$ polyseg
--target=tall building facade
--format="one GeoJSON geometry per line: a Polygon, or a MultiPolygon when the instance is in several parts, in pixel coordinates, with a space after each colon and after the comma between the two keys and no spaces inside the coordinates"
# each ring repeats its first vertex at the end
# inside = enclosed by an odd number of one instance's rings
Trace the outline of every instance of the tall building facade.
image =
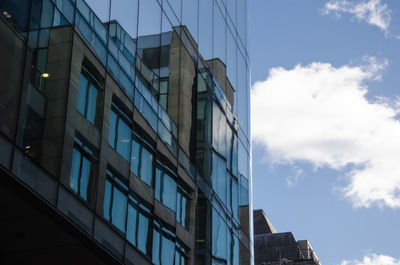
{"type": "Polygon", "coordinates": [[[264,212],[264,210],[253,210],[254,230],[254,260],[256,265],[280,265],[284,264],[289,265],[321,265],[321,264],[316,254],[310,244],[308,240],[296,240],[292,232],[277,232],[264,212]]]}
{"type": "Polygon", "coordinates": [[[245,0],[0,0],[0,206],[2,210],[0,216],[0,264],[72,264],[160,264],[164,265],[211,264],[253,264],[253,246],[250,155],[250,83],[247,44],[248,4],[245,0]]]}

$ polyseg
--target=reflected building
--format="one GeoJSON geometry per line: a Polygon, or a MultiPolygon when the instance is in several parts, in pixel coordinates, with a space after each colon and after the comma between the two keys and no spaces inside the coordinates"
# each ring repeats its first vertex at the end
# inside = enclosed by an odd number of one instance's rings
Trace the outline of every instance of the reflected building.
{"type": "Polygon", "coordinates": [[[176,265],[199,264],[253,264],[251,180],[250,164],[249,75],[247,44],[247,1],[241,0],[0,0],[1,77],[0,98],[0,177],[1,215],[0,264],[40,263],[47,264],[172,264],[176,265]]]}

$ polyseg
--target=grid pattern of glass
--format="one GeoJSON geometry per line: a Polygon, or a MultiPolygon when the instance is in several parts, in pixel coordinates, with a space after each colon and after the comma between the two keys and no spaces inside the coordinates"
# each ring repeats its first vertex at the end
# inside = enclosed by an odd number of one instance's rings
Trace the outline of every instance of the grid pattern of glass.
{"type": "MultiPolygon", "coordinates": [[[[252,264],[252,256],[250,144],[250,81],[247,45],[247,0],[8,0],[0,0],[1,23],[19,33],[17,42],[0,44],[7,50],[14,46],[10,61],[20,62],[12,72],[15,78],[2,82],[7,87],[18,87],[18,93],[1,92],[6,100],[0,99],[1,136],[14,142],[18,151],[47,174],[74,192],[98,218],[109,223],[111,229],[143,254],[144,258],[154,264],[186,264],[192,259],[198,264],[252,264]],[[149,143],[134,119],[136,110],[158,140],[149,143]],[[196,242],[191,250],[177,238],[177,224],[194,236],[196,242]],[[174,215],[174,225],[158,218],[154,199],[174,215]],[[193,189],[182,185],[183,177],[178,174],[178,167],[183,168],[196,188],[197,202],[192,203],[193,189]],[[74,38],[81,40],[91,53],[77,64],[78,54],[74,38]],[[87,124],[75,125],[74,110],[87,120],[87,124]],[[74,141],[68,140],[69,129],[84,135],[74,141]],[[171,153],[172,158],[159,153],[159,141],[171,153]],[[110,92],[109,82],[115,82],[120,92],[110,92]],[[91,60],[90,68],[97,68],[95,76],[83,63],[91,60]],[[107,156],[109,147],[116,155],[107,156]],[[12,116],[13,110],[18,114],[19,119],[12,116]],[[109,163],[118,168],[109,170],[109,163]],[[19,100],[21,104],[10,104],[19,100]]],[[[124,251],[113,253],[121,259],[124,251]]],[[[95,224],[84,224],[91,228],[95,224]]]]}

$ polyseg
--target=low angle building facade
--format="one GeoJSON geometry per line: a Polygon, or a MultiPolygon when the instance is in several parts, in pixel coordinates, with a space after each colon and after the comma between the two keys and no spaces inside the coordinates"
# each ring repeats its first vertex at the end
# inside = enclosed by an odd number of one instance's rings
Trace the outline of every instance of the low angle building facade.
{"type": "Polygon", "coordinates": [[[250,81],[247,39],[248,3],[242,0],[0,0],[0,80],[0,208],[0,264],[160,264],[165,265],[212,264],[253,264],[253,244],[250,155],[250,81]]]}

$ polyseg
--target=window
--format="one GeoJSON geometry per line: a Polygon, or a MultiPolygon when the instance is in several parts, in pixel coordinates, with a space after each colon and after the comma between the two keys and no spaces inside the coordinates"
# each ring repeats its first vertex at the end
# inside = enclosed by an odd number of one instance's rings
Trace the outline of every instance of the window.
{"type": "Polygon", "coordinates": [[[160,224],[154,220],[153,231],[153,237],[152,258],[153,264],[158,265],[174,265],[175,242],[175,235],[169,230],[164,227],[160,227],[160,224]]]}
{"type": "Polygon", "coordinates": [[[131,166],[131,171],[137,176],[150,186],[152,186],[153,180],[153,155],[145,145],[139,138],[138,136],[134,135],[132,142],[131,166]]]}
{"type": "Polygon", "coordinates": [[[107,177],[105,186],[104,207],[104,217],[114,225],[122,232],[125,233],[125,228],[127,208],[127,195],[128,188],[126,184],[115,174],[111,171],[107,169],[107,177]]]}
{"type": "Polygon", "coordinates": [[[147,207],[142,204],[131,194],[129,194],[128,210],[127,227],[126,237],[129,242],[135,246],[142,252],[145,254],[149,254],[147,248],[149,225],[149,215],[150,211],[147,207]]]}
{"type": "Polygon", "coordinates": [[[168,102],[168,79],[164,78],[163,78],[161,79],[160,80],[160,84],[159,99],[159,103],[161,107],[165,110],[167,110],[168,102]]]}
{"type": "Polygon", "coordinates": [[[183,227],[187,229],[189,227],[190,213],[190,197],[188,192],[180,186],[178,188],[177,197],[176,218],[178,223],[180,223],[183,227]]]}
{"type": "Polygon", "coordinates": [[[180,242],[176,242],[175,257],[175,261],[174,265],[185,265],[187,264],[188,256],[187,250],[180,242]]]}
{"type": "Polygon", "coordinates": [[[220,259],[227,259],[227,226],[224,221],[223,219],[213,207],[212,216],[212,255],[217,258],[220,259]]]}
{"type": "Polygon", "coordinates": [[[167,173],[168,169],[159,165],[156,169],[155,197],[166,206],[175,212],[176,210],[177,186],[176,181],[172,178],[170,173],[167,173]]]}
{"type": "Polygon", "coordinates": [[[215,192],[225,205],[227,205],[227,189],[228,185],[227,176],[226,165],[225,161],[221,158],[214,152],[213,154],[212,167],[212,185],[215,192]]]}
{"type": "Polygon", "coordinates": [[[97,120],[98,117],[96,117],[99,111],[97,111],[98,99],[98,87],[100,87],[98,82],[89,72],[85,67],[82,67],[82,72],[80,76],[78,92],[78,96],[77,109],[90,123],[94,125],[98,123],[97,120]]]}
{"type": "Polygon", "coordinates": [[[131,140],[132,134],[130,124],[131,126],[131,122],[129,116],[122,111],[113,103],[110,114],[109,131],[109,144],[128,162],[130,158],[131,146],[131,140]]]}
{"type": "Polygon", "coordinates": [[[93,164],[96,158],[93,150],[86,145],[79,139],[75,137],[75,145],[74,143],[72,162],[70,176],[70,188],[78,194],[82,198],[87,201],[89,196],[89,186],[94,170],[93,164]]]}

